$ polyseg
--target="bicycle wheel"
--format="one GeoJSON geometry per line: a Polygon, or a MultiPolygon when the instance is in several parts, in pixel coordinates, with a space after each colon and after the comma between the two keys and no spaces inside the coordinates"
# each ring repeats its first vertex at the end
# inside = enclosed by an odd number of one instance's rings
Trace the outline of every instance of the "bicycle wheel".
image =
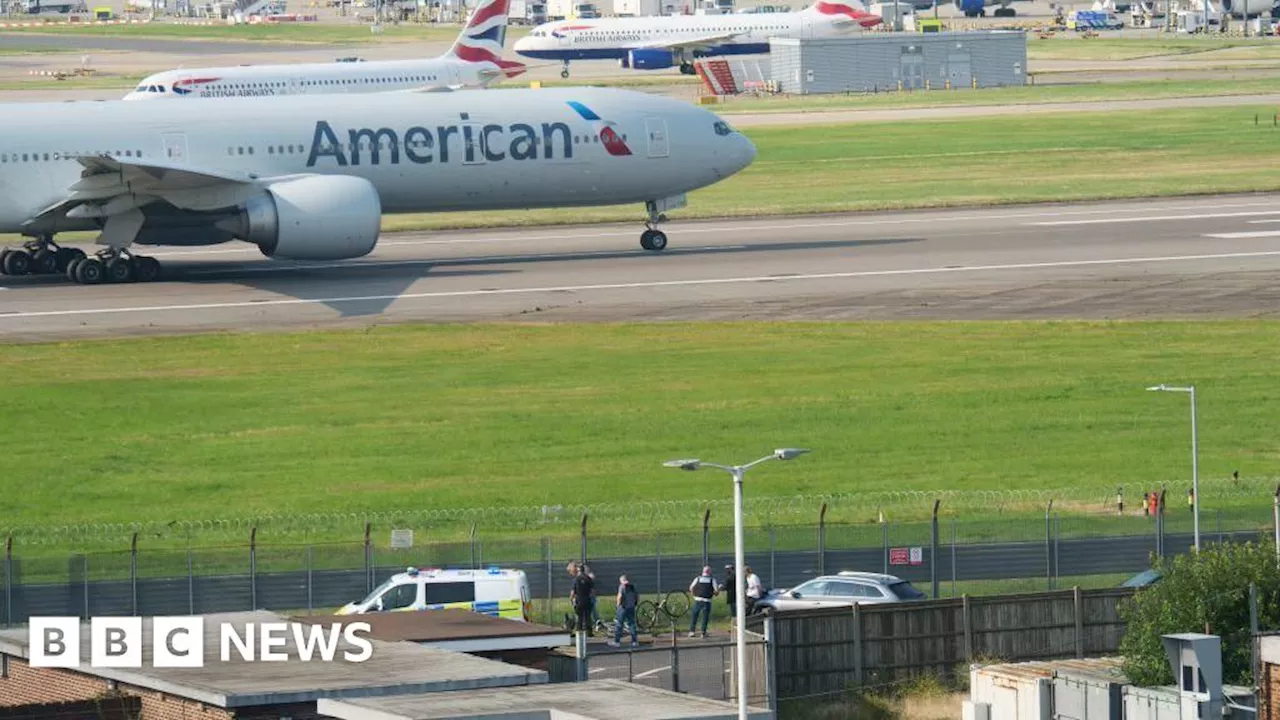
{"type": "Polygon", "coordinates": [[[648,634],[652,634],[658,620],[659,612],[656,605],[652,601],[646,600],[639,603],[636,616],[637,624],[638,629],[648,634]]]}
{"type": "Polygon", "coordinates": [[[673,620],[679,620],[685,616],[689,611],[690,607],[690,597],[688,593],[684,591],[673,591],[668,593],[663,604],[663,611],[673,620]]]}

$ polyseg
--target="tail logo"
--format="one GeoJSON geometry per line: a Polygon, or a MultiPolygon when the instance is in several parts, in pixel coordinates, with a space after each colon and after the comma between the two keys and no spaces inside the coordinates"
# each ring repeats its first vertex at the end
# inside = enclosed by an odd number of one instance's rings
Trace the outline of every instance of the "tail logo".
{"type": "Polygon", "coordinates": [[[568,105],[580,116],[585,120],[591,122],[607,152],[612,156],[629,156],[633,154],[626,143],[615,129],[615,123],[604,120],[597,114],[578,101],[568,101],[568,105]]]}
{"type": "Polygon", "coordinates": [[[856,21],[864,28],[877,25],[884,21],[881,17],[839,2],[828,2],[820,0],[814,6],[814,10],[823,15],[844,15],[856,21]]]}
{"type": "Polygon", "coordinates": [[[497,66],[505,77],[514,77],[526,72],[526,66],[522,63],[504,60],[500,57],[504,47],[510,0],[482,0],[472,14],[452,49],[453,55],[468,63],[487,63],[497,66]]]}

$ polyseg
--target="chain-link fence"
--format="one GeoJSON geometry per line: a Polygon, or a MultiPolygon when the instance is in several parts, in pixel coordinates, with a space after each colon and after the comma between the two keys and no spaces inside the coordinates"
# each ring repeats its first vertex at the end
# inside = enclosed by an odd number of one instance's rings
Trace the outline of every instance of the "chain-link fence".
{"type": "MultiPolygon", "coordinates": [[[[64,552],[39,544],[17,544],[9,538],[1,564],[0,624],[22,624],[30,615],[188,614],[256,609],[321,612],[363,597],[385,578],[407,566],[473,568],[497,566],[524,570],[538,604],[538,620],[559,625],[571,580],[564,567],[569,560],[587,560],[603,588],[624,572],[644,594],[684,589],[706,564],[719,570],[733,561],[732,528],[713,523],[713,512],[704,509],[684,528],[624,532],[625,524],[596,522],[587,514],[575,520],[572,533],[515,536],[470,532],[465,539],[421,543],[394,524],[379,528],[367,522],[357,542],[301,543],[266,542],[256,528],[248,528],[246,544],[206,548],[158,546],[137,532],[118,551],[64,552]]],[[[1039,517],[943,516],[936,511],[929,520],[862,524],[832,522],[823,508],[814,523],[750,525],[745,535],[746,560],[768,588],[790,587],[818,575],[847,570],[882,571],[908,579],[934,598],[954,595],[983,583],[1018,580],[1026,589],[1059,587],[1061,578],[1096,577],[1102,585],[1149,568],[1152,556],[1182,552],[1192,545],[1190,510],[1162,506],[1154,514],[1117,507],[1108,513],[1080,513],[1047,505],[1039,517]]],[[[1260,502],[1252,507],[1201,508],[1201,541],[1272,539],[1274,504],[1260,502]]]]}

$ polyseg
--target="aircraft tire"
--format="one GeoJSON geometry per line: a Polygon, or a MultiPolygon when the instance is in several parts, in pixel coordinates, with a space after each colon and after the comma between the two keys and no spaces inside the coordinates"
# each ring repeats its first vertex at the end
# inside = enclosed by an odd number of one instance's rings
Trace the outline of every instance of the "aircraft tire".
{"type": "Polygon", "coordinates": [[[13,250],[5,254],[3,261],[3,270],[6,275],[24,275],[28,273],[30,268],[30,255],[24,251],[20,250],[13,250]]]}
{"type": "Polygon", "coordinates": [[[116,257],[105,264],[105,275],[108,282],[115,283],[126,283],[133,282],[136,277],[133,263],[130,259],[123,257],[116,257]]]}
{"type": "Polygon", "coordinates": [[[86,253],[78,248],[59,248],[56,252],[57,268],[57,273],[65,273],[74,259],[86,257],[86,253]]]}
{"type": "Polygon", "coordinates": [[[159,279],[161,272],[161,264],[155,259],[148,256],[135,256],[133,260],[134,270],[134,274],[137,282],[153,282],[159,279]]]}
{"type": "Polygon", "coordinates": [[[569,70],[565,69],[561,71],[560,75],[562,79],[567,79],[570,75],[569,70]]]}
{"type": "Polygon", "coordinates": [[[4,275],[8,274],[5,268],[5,260],[12,251],[6,248],[6,249],[0,251],[0,275],[4,275]]]}
{"type": "Polygon", "coordinates": [[[34,274],[57,274],[57,258],[55,253],[48,249],[41,249],[34,253],[31,262],[31,272],[34,274]]]}
{"type": "Polygon", "coordinates": [[[94,285],[103,282],[106,271],[103,263],[95,258],[87,258],[76,264],[74,273],[76,282],[87,285],[94,285]]]}
{"type": "Polygon", "coordinates": [[[668,241],[665,233],[657,230],[649,229],[642,232],[640,243],[642,248],[649,251],[661,251],[665,249],[668,241]]]}

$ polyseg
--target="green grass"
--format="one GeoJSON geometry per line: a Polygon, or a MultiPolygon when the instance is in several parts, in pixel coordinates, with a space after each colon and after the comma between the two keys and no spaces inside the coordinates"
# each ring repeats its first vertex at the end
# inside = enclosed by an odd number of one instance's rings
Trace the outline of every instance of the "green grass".
{"type": "Polygon", "coordinates": [[[34,76],[28,80],[0,81],[0,91],[70,90],[105,89],[119,88],[121,92],[121,96],[141,79],[144,75],[95,75],[87,77],[71,77],[61,80],[48,77],[34,76]]]}
{"type": "Polygon", "coordinates": [[[1280,46],[1273,39],[1195,37],[1173,38],[1083,38],[1069,32],[1060,37],[1042,40],[1029,33],[1027,48],[1028,60],[1083,60],[1118,61],[1160,57],[1206,54],[1205,60],[1230,58],[1280,58],[1280,46]]]}
{"type": "MultiPolygon", "coordinates": [[[[453,40],[458,35],[459,25],[408,24],[384,25],[381,33],[373,33],[368,24],[351,23],[291,23],[243,25],[183,25],[159,22],[131,25],[92,25],[50,24],[40,27],[5,29],[5,33],[84,35],[102,37],[133,37],[256,42],[274,42],[332,44],[344,44],[378,42],[438,42],[453,40]]],[[[508,33],[508,43],[527,33],[528,28],[512,27],[508,33]]]]}
{"type": "MultiPolygon", "coordinates": [[[[1280,168],[1258,160],[1280,150],[1280,130],[1271,125],[1274,106],[1241,107],[1042,115],[988,119],[824,125],[822,132],[786,127],[759,127],[746,130],[760,151],[752,167],[726,181],[691,194],[689,207],[676,217],[720,217],[1002,204],[1274,190],[1280,187],[1280,168]],[[1254,126],[1255,114],[1263,124],[1254,126]]],[[[634,206],[584,208],[571,214],[556,210],[388,215],[383,224],[387,231],[635,220],[641,212],[634,206]]]]}
{"type": "Polygon", "coordinates": [[[845,110],[994,105],[1062,103],[1214,96],[1230,96],[1280,92],[1280,77],[1242,80],[1185,81],[1181,80],[1143,81],[1028,86],[1000,88],[966,89],[962,91],[894,92],[870,94],[829,95],[806,97],[735,97],[722,104],[708,108],[727,116],[738,113],[791,112],[815,112],[845,110]]]}
{"type": "MultiPolygon", "coordinates": [[[[1182,481],[1186,474],[1184,403],[1141,392],[1155,378],[1194,382],[1201,388],[1202,477],[1280,475],[1270,420],[1277,375],[1270,351],[1280,339],[1280,323],[809,324],[399,327],[309,334],[204,336],[3,346],[0,363],[9,379],[0,420],[7,429],[6,471],[0,479],[6,525],[130,522],[370,510],[423,509],[720,499],[726,489],[717,479],[664,470],[659,461],[696,452],[724,462],[755,456],[776,444],[807,445],[816,453],[792,464],[761,467],[752,496],[884,491],[1067,488],[1182,481]],[[58,447],[51,453],[46,428],[58,428],[58,447]]],[[[1253,502],[1265,519],[1268,487],[1253,502]]]]}

